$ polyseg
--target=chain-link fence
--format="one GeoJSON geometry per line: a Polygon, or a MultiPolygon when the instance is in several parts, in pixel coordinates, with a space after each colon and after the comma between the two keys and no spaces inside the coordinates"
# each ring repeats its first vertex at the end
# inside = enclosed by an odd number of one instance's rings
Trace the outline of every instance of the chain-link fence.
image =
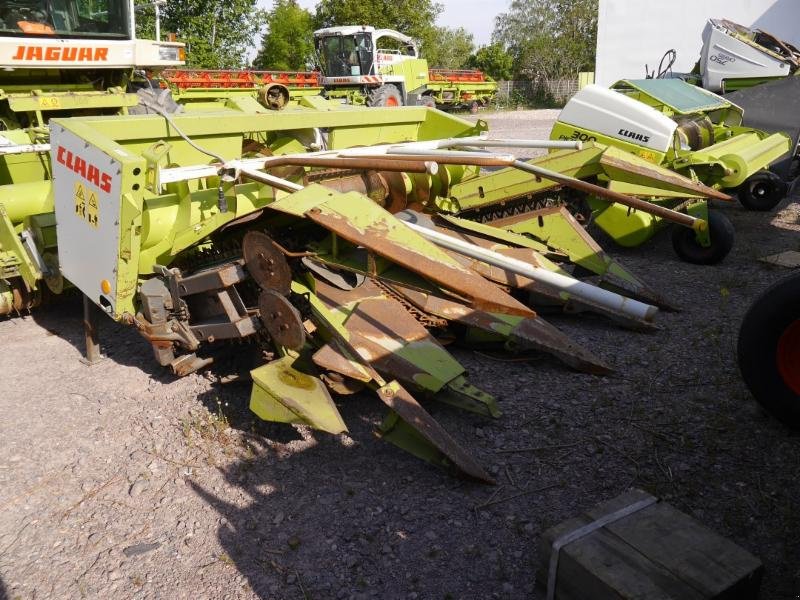
{"type": "Polygon", "coordinates": [[[573,95],[578,91],[579,87],[578,79],[560,79],[535,82],[531,81],[498,81],[497,104],[509,106],[561,107],[573,95]]]}

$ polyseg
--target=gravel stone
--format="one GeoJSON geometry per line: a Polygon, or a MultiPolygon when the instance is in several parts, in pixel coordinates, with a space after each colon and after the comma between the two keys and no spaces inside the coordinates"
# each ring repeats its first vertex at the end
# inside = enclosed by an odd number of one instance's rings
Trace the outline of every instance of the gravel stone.
{"type": "Polygon", "coordinates": [[[137,479],[131,486],[129,490],[129,495],[132,497],[136,497],[148,490],[150,486],[149,482],[145,479],[137,479]]]}

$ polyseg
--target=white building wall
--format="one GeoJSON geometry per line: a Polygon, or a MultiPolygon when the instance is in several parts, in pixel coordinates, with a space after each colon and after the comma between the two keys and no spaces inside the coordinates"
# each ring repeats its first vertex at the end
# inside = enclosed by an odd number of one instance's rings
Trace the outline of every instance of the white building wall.
{"type": "Polygon", "coordinates": [[[724,18],[749,27],[759,28],[800,47],[800,0],[599,0],[596,72],[596,83],[607,86],[622,78],[645,78],[645,63],[651,71],[657,69],[660,59],[667,50],[673,48],[677,51],[677,59],[672,71],[689,72],[698,60],[702,44],[701,35],[708,18],[724,18]]]}

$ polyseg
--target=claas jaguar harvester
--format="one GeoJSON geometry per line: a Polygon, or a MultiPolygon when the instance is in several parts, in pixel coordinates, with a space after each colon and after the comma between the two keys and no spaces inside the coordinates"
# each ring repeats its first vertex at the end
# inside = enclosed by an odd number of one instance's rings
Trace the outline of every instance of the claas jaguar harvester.
{"type": "Polygon", "coordinates": [[[314,32],[314,42],[321,70],[321,81],[328,97],[344,100],[351,104],[379,106],[423,105],[442,109],[469,107],[475,110],[493,99],[497,91],[497,83],[478,70],[430,69],[427,60],[420,57],[417,40],[391,29],[376,29],[370,26],[352,25],[321,29],[314,32]]]}
{"type": "MultiPolygon", "coordinates": [[[[563,190],[592,191],[646,211],[653,205],[571,177],[617,173],[658,189],[671,189],[695,197],[718,192],[654,166],[631,163],[598,147],[569,143],[493,140],[484,135],[485,128],[425,107],[346,109],[330,111],[290,110],[257,114],[150,115],[54,119],[50,125],[55,209],[59,270],[46,271],[55,288],[68,281],[111,318],[137,328],[150,345],[157,361],[180,376],[208,366],[219,346],[230,340],[248,341],[266,362],[252,371],[251,409],[262,419],[303,424],[335,434],[347,429],[328,391],[347,394],[367,386],[390,409],[379,434],[419,456],[481,480],[491,480],[484,468],[435,422],[419,402],[433,398],[489,417],[500,415],[493,396],[470,383],[464,370],[438,339],[516,351],[543,351],[576,369],[596,374],[609,371],[604,361],[541,318],[533,306],[596,312],[630,328],[651,328],[660,298],[594,243],[561,204],[552,205],[563,190]],[[491,152],[494,145],[559,146],[557,153],[530,162],[491,152]],[[583,281],[570,272],[576,267],[592,276],[583,281]],[[499,171],[481,172],[481,166],[506,166],[499,171]]],[[[13,242],[22,246],[13,256],[35,273],[37,242],[25,246],[25,221],[42,215],[25,216],[13,242]]],[[[699,231],[704,221],[656,206],[662,216],[699,231]]],[[[21,217],[30,207],[12,202],[10,211],[21,217]]],[[[12,292],[28,279],[19,271],[12,292]]]]}

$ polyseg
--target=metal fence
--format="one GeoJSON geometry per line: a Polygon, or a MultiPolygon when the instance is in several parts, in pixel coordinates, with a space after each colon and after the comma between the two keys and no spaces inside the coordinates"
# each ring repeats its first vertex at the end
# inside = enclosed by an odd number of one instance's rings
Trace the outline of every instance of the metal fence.
{"type": "Polygon", "coordinates": [[[504,104],[512,104],[516,103],[533,105],[542,103],[547,104],[562,105],[579,90],[579,79],[561,79],[537,82],[529,81],[498,81],[498,102],[504,104]]]}

